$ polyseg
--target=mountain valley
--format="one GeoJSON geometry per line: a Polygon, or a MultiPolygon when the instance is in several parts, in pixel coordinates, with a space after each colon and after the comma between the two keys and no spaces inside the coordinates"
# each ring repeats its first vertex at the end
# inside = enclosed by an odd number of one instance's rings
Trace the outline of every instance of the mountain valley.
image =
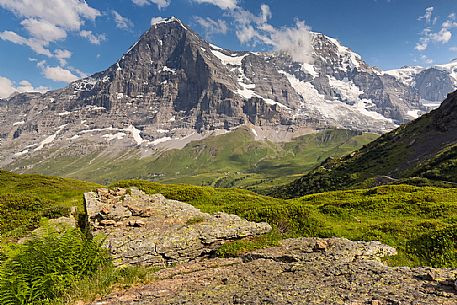
{"type": "Polygon", "coordinates": [[[0,305],[112,304],[345,304],[360,305],[411,304],[455,304],[457,293],[457,62],[429,67],[406,67],[387,71],[368,65],[361,56],[324,34],[310,32],[313,54],[304,61],[286,52],[254,52],[225,50],[208,42],[175,17],[153,21],[150,29],[113,65],[96,74],[71,82],[67,87],[43,93],[19,93],[0,100],[0,305]]]}
{"type": "MultiPolygon", "coordinates": [[[[101,159],[106,162],[142,160],[151,156],[156,157],[171,149],[184,147],[192,141],[232,131],[241,126],[251,128],[257,140],[288,142],[295,138],[324,129],[348,129],[362,132],[383,133],[413,119],[437,106],[442,96],[456,84],[453,65],[441,70],[415,70],[416,75],[406,82],[403,70],[384,72],[365,63],[360,56],[333,39],[318,33],[313,33],[313,64],[296,62],[286,53],[266,53],[236,52],[222,49],[206,42],[175,17],[153,25],[119,61],[104,71],[72,83],[66,88],[45,93],[23,93],[0,101],[0,119],[3,123],[0,127],[0,166],[14,171],[64,175],[86,179],[91,176],[74,174],[75,170],[54,170],[49,164],[64,159],[60,165],[71,164],[80,169],[83,159],[83,172],[94,172],[89,164],[101,159]],[[421,96],[421,88],[441,86],[435,97],[421,96]],[[432,76],[438,72],[440,77],[432,76]]],[[[132,176],[152,179],[151,174],[132,176]]],[[[92,179],[101,182],[104,178],[100,176],[92,179]]],[[[131,174],[116,178],[132,178],[131,174]]]]}

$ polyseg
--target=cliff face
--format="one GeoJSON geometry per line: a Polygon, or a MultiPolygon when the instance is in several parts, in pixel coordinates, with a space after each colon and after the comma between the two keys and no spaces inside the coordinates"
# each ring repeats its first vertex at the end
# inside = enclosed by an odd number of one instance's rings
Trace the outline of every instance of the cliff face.
{"type": "MultiPolygon", "coordinates": [[[[313,32],[313,61],[309,63],[294,62],[288,54],[237,52],[222,49],[208,43],[174,17],[153,25],[122,57],[119,61],[104,71],[72,83],[66,88],[41,94],[20,94],[0,102],[0,165],[16,170],[33,167],[39,161],[56,155],[67,158],[86,156],[101,153],[126,152],[128,148],[142,148],[144,152],[163,148],[163,143],[184,141],[192,134],[218,130],[228,131],[244,124],[253,124],[266,129],[288,128],[292,130],[332,128],[344,128],[363,131],[386,132],[428,110],[422,105],[417,91],[394,77],[367,65],[361,57],[332,38],[313,32]]],[[[172,147],[184,145],[166,145],[172,147]]]]}

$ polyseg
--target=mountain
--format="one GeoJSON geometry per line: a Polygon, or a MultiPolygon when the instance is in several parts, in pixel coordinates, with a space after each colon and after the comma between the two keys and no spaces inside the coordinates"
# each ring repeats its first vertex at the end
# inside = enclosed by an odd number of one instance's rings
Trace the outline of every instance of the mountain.
{"type": "Polygon", "coordinates": [[[313,32],[313,63],[295,63],[287,53],[266,53],[236,52],[222,49],[207,43],[175,17],[155,24],[113,65],[104,71],[74,82],[65,88],[45,93],[30,93],[18,94],[0,102],[0,166],[20,171],[33,171],[34,167],[47,160],[71,160],[85,158],[91,160],[96,156],[114,160],[119,155],[149,156],[164,150],[183,147],[191,141],[230,131],[242,125],[255,126],[256,133],[264,135],[261,139],[290,139],[326,128],[342,128],[383,133],[428,111],[421,103],[418,91],[400,81],[396,78],[366,64],[361,57],[342,45],[337,40],[313,32]]]}
{"type": "Polygon", "coordinates": [[[333,159],[329,158],[318,167],[306,175],[286,186],[279,188],[272,192],[278,195],[288,197],[297,197],[305,194],[346,188],[359,185],[391,182],[398,178],[421,177],[446,182],[457,183],[457,91],[449,95],[439,108],[408,124],[404,125],[393,131],[382,136],[377,140],[365,146],[361,149],[345,157],[333,159]]]}
{"type": "Polygon", "coordinates": [[[385,71],[384,73],[392,76],[401,82],[417,91],[421,99],[423,105],[431,108],[435,108],[439,106],[442,100],[446,98],[447,94],[457,89],[457,57],[448,64],[442,65],[436,65],[429,68],[404,66],[400,69],[385,71]]]}

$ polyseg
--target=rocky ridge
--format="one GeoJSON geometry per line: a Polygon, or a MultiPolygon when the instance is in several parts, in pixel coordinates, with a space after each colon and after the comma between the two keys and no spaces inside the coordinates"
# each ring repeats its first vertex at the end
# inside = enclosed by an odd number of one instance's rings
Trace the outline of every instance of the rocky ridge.
{"type": "Polygon", "coordinates": [[[346,128],[365,131],[384,132],[425,112],[429,109],[420,103],[419,93],[396,78],[366,64],[358,54],[343,46],[336,40],[321,34],[313,33],[313,63],[295,63],[288,54],[240,52],[221,49],[205,41],[175,17],[155,24],[113,65],[104,71],[74,82],[65,88],[43,94],[33,93],[19,94],[0,102],[0,165],[19,171],[31,167],[44,158],[75,158],[97,154],[111,155],[140,147],[145,154],[170,147],[181,147],[197,135],[207,135],[221,130],[226,132],[246,123],[266,130],[283,130],[295,135],[312,129],[333,128],[346,128]]]}
{"type": "Polygon", "coordinates": [[[164,266],[198,260],[210,254],[227,241],[268,233],[272,227],[265,223],[255,223],[246,221],[235,215],[230,215],[223,213],[218,213],[211,215],[204,213],[190,205],[177,201],[165,199],[161,194],[149,195],[135,188],[130,189],[99,189],[95,192],[87,193],[84,196],[89,225],[93,234],[102,234],[106,236],[105,244],[110,250],[117,265],[124,264],[155,266],[164,266]]]}
{"type": "Polygon", "coordinates": [[[442,65],[437,65],[427,68],[416,66],[406,66],[399,69],[385,71],[384,74],[393,76],[394,77],[401,82],[417,91],[421,99],[423,105],[432,108],[438,107],[443,99],[445,99],[447,94],[457,89],[457,59],[453,59],[450,63],[442,65]]]}
{"type": "Polygon", "coordinates": [[[432,304],[449,305],[454,304],[457,297],[457,288],[454,283],[457,274],[457,270],[422,268],[390,268],[379,261],[382,257],[395,254],[395,249],[376,242],[354,242],[339,238],[321,239],[311,238],[285,240],[277,247],[252,252],[238,258],[216,259],[182,265],[158,272],[154,281],[150,284],[114,293],[107,297],[91,304],[96,305],[145,304],[315,304],[379,305],[432,304]]]}

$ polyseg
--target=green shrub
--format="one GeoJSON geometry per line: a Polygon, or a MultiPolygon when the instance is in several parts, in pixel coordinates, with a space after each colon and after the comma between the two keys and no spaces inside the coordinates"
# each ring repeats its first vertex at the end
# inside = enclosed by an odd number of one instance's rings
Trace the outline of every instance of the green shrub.
{"type": "Polygon", "coordinates": [[[77,229],[69,229],[60,234],[50,228],[46,235],[31,240],[22,245],[17,245],[7,254],[7,258],[0,267],[0,303],[5,305],[28,304],[38,304],[58,298],[64,294],[74,283],[97,272],[102,267],[110,266],[110,259],[106,250],[102,246],[100,240],[90,240],[77,229]]]}
{"type": "Polygon", "coordinates": [[[442,267],[457,268],[457,226],[455,225],[444,229],[433,231],[430,233],[425,234],[413,240],[409,244],[409,251],[412,252],[420,258],[424,263],[433,267],[442,267]]]}

